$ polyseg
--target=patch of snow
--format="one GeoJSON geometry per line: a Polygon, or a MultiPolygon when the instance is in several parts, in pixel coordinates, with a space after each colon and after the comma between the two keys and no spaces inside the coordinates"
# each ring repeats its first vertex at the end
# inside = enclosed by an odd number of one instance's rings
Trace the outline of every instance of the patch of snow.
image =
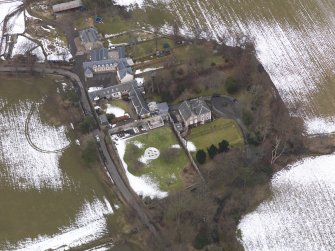
{"type": "Polygon", "coordinates": [[[13,48],[12,55],[12,56],[20,54],[24,54],[28,50],[33,48],[37,46],[39,46],[38,45],[29,39],[25,37],[20,35],[21,36],[18,36],[17,40],[13,48]]]}
{"type": "Polygon", "coordinates": [[[113,212],[111,205],[105,197],[103,201],[96,199],[92,202],[86,201],[83,205],[74,222],[71,226],[60,229],[60,232],[52,236],[42,235],[34,239],[27,239],[20,242],[17,246],[7,248],[19,250],[29,250],[33,251],[40,250],[67,250],[93,241],[103,236],[107,233],[107,225],[105,215],[112,214],[113,212]]]}
{"type": "Polygon", "coordinates": [[[127,167],[128,167],[124,160],[124,158],[126,147],[126,141],[128,140],[120,139],[119,138],[117,146],[116,147],[124,168],[126,172],[127,177],[132,188],[137,194],[144,196],[148,196],[152,198],[163,198],[167,196],[169,194],[166,192],[160,191],[158,185],[154,183],[150,177],[146,175],[143,175],[140,177],[135,176],[129,172],[127,167]]]}
{"type": "Polygon", "coordinates": [[[103,89],[103,87],[102,86],[99,86],[95,87],[90,87],[88,88],[88,92],[92,92],[103,89]]]}
{"type": "MultiPolygon", "coordinates": [[[[32,104],[29,102],[20,102],[19,104],[5,110],[0,113],[0,127],[2,132],[0,135],[0,162],[4,163],[4,169],[0,174],[0,176],[14,188],[23,189],[37,189],[39,190],[43,188],[62,189],[64,185],[69,184],[70,181],[59,167],[59,160],[62,153],[45,153],[34,149],[28,142],[25,133],[25,123],[32,104]]],[[[66,128],[62,126],[58,128],[43,124],[36,111],[31,116],[29,127],[29,133],[31,140],[37,147],[47,151],[62,149],[70,144],[66,136],[66,128]]]]}
{"type": "Polygon", "coordinates": [[[141,149],[142,147],[143,149],[144,144],[138,141],[133,141],[132,143],[136,146],[141,149]]]}
{"type": "Polygon", "coordinates": [[[94,87],[89,87],[87,91],[90,92],[99,91],[97,90],[101,90],[104,88],[101,86],[92,86],[94,87]]]}
{"type": "Polygon", "coordinates": [[[334,233],[335,217],[334,207],[335,199],[335,170],[334,166],[335,160],[335,155],[329,155],[312,158],[307,158],[288,167],[289,169],[278,172],[272,179],[272,187],[273,195],[270,200],[264,202],[253,212],[246,215],[242,218],[238,227],[241,230],[242,236],[241,242],[246,250],[304,250],[308,251],[319,250],[335,250],[335,237],[334,233]]]}
{"type": "Polygon", "coordinates": [[[140,6],[142,6],[143,2],[143,0],[116,0],[115,2],[117,5],[126,6],[137,4],[140,6]]]}
{"type": "Polygon", "coordinates": [[[175,144],[171,146],[171,148],[178,149],[182,148],[181,147],[179,144],[175,144]]]}
{"type": "Polygon", "coordinates": [[[305,120],[305,124],[306,130],[309,135],[324,133],[330,133],[335,132],[335,117],[315,118],[317,117],[313,118],[306,118],[305,120]]]}
{"type": "Polygon", "coordinates": [[[185,142],[187,150],[191,152],[195,152],[197,149],[193,142],[189,141],[186,141],[186,144],[185,142]]]}
{"type": "Polygon", "coordinates": [[[106,114],[113,114],[116,116],[114,117],[119,117],[124,116],[125,112],[124,110],[118,107],[113,106],[109,104],[107,104],[106,114]]]}
{"type": "Polygon", "coordinates": [[[151,68],[146,68],[142,70],[141,69],[137,69],[135,72],[135,75],[141,74],[147,72],[156,71],[156,70],[164,68],[162,65],[161,67],[151,68]]]}
{"type": "Polygon", "coordinates": [[[142,86],[144,83],[144,78],[135,78],[136,82],[137,80],[137,85],[140,86],[142,86]]]}
{"type": "Polygon", "coordinates": [[[40,40],[47,55],[47,60],[56,61],[69,61],[72,57],[71,53],[68,47],[60,38],[56,37],[51,41],[47,39],[42,38],[40,40]]]}

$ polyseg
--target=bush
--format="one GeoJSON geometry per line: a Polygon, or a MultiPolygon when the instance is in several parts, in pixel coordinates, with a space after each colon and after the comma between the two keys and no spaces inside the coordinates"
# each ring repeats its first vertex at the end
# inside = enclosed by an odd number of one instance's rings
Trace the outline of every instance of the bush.
{"type": "Polygon", "coordinates": [[[226,91],[230,94],[234,94],[238,92],[240,88],[240,87],[233,78],[229,77],[225,82],[225,87],[226,91]]]}
{"type": "Polygon", "coordinates": [[[223,140],[219,143],[219,147],[218,151],[219,153],[228,152],[229,150],[229,142],[225,140],[223,140]]]}
{"type": "Polygon", "coordinates": [[[212,144],[207,150],[209,156],[212,160],[218,153],[218,148],[216,146],[212,144]]]}
{"type": "Polygon", "coordinates": [[[196,159],[198,163],[203,164],[206,162],[206,152],[203,150],[201,149],[197,151],[196,155],[196,159]]]}

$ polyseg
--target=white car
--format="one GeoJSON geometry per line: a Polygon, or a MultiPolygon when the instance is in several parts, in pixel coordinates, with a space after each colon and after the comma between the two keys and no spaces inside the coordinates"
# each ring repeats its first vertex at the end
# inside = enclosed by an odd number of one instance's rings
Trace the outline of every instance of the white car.
{"type": "Polygon", "coordinates": [[[100,142],[100,138],[99,135],[95,135],[95,137],[98,144],[100,142]]]}

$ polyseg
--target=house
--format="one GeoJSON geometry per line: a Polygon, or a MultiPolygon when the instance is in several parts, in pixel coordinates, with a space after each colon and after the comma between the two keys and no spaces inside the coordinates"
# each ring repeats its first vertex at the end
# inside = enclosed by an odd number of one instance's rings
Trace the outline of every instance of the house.
{"type": "Polygon", "coordinates": [[[83,8],[83,5],[81,0],[76,0],[68,2],[53,5],[52,7],[54,14],[67,11],[72,10],[83,8]]]}
{"type": "Polygon", "coordinates": [[[97,29],[93,27],[90,27],[90,28],[79,31],[79,33],[82,45],[85,47],[86,51],[89,51],[96,48],[102,48],[103,46],[102,41],[101,43],[102,35],[98,33],[97,29]]]}
{"type": "Polygon", "coordinates": [[[123,95],[128,94],[133,106],[139,118],[146,118],[150,116],[150,112],[147,103],[146,103],[142,94],[144,90],[143,89],[142,87],[138,87],[137,85],[137,81],[136,80],[132,80],[132,81],[126,83],[108,87],[103,89],[96,90],[88,93],[89,96],[93,103],[94,104],[101,99],[108,99],[119,98],[121,93],[121,95],[123,95]]]}
{"type": "Polygon", "coordinates": [[[135,63],[129,58],[125,58],[125,46],[117,47],[110,50],[106,48],[96,48],[91,50],[90,57],[91,61],[85,62],[83,64],[84,72],[86,80],[93,78],[97,74],[103,74],[107,73],[116,72],[117,78],[120,83],[125,83],[133,80],[134,78],[133,72],[131,67],[135,63]]]}
{"type": "Polygon", "coordinates": [[[185,126],[187,127],[200,124],[204,124],[206,122],[211,120],[211,111],[210,109],[204,101],[200,99],[192,99],[194,100],[185,101],[180,104],[178,108],[178,111],[181,116],[182,120],[183,121],[185,126]]]}

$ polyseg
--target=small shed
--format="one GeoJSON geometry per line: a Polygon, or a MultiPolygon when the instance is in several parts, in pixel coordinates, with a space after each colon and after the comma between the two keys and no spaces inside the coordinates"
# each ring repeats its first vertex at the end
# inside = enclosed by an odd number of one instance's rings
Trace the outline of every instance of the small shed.
{"type": "Polygon", "coordinates": [[[72,10],[76,9],[83,8],[83,5],[81,0],[76,0],[72,1],[58,4],[52,6],[53,12],[56,13],[72,10]]]}

